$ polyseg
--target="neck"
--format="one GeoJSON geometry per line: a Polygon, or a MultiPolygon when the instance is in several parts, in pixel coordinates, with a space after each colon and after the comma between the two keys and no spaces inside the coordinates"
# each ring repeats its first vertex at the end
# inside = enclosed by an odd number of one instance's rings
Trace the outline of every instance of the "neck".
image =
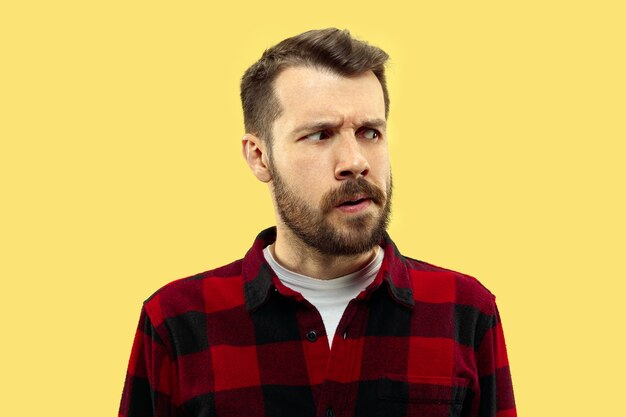
{"type": "Polygon", "coordinates": [[[376,255],[379,247],[377,246],[366,252],[354,255],[329,255],[320,253],[314,248],[307,245],[283,227],[278,227],[276,241],[270,248],[273,257],[284,267],[294,272],[310,277],[325,280],[331,279],[346,275],[359,270],[368,264],[376,255]]]}

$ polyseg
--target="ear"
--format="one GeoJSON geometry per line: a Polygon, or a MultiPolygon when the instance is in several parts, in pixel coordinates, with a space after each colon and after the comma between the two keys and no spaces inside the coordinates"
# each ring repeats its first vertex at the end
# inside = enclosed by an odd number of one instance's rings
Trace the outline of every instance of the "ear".
{"type": "Polygon", "coordinates": [[[265,143],[258,137],[252,134],[248,133],[242,138],[242,152],[244,159],[245,159],[254,175],[261,181],[265,183],[269,182],[272,178],[270,170],[268,166],[268,154],[266,151],[265,143]]]}

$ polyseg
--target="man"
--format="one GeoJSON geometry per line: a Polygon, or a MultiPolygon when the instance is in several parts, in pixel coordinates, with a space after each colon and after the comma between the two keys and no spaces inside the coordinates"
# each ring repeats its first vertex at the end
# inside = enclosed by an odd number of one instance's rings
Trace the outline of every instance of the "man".
{"type": "Polygon", "coordinates": [[[471,277],[402,256],[386,233],[392,190],[386,128],[389,103],[384,70],[386,52],[350,37],[349,32],[329,29],[305,32],[271,47],[243,76],[241,88],[246,134],[243,138],[243,154],[254,175],[270,187],[278,225],[261,233],[243,260],[166,285],[144,303],[130,361],[119,416],[360,416],[516,416],[503,335],[494,296],[471,277]]]}

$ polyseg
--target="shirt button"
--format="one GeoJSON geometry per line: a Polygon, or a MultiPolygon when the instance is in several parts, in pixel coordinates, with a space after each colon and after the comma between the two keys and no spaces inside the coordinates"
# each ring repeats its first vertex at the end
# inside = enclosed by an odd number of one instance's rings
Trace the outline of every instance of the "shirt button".
{"type": "Polygon", "coordinates": [[[335,415],[334,410],[330,407],[326,409],[326,414],[325,412],[326,417],[335,417],[335,415]]]}
{"type": "Polygon", "coordinates": [[[317,334],[315,331],[311,330],[306,334],[306,338],[311,342],[315,342],[317,339],[317,334]]]}

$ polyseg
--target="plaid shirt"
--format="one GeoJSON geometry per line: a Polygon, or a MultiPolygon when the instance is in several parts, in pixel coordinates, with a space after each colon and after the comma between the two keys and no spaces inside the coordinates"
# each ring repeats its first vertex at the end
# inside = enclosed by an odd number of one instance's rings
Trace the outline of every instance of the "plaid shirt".
{"type": "Polygon", "coordinates": [[[265,261],[262,250],[274,241],[276,231],[272,228],[262,232],[244,258],[224,267],[170,283],[158,291],[144,303],[131,355],[119,413],[120,417],[169,416],[286,416],[295,417],[444,416],[511,417],[516,415],[510,375],[502,329],[494,296],[474,278],[402,256],[387,235],[381,244],[385,252],[384,261],[374,282],[347,306],[330,349],[322,320],[317,310],[300,295],[282,284],[265,261]]]}

